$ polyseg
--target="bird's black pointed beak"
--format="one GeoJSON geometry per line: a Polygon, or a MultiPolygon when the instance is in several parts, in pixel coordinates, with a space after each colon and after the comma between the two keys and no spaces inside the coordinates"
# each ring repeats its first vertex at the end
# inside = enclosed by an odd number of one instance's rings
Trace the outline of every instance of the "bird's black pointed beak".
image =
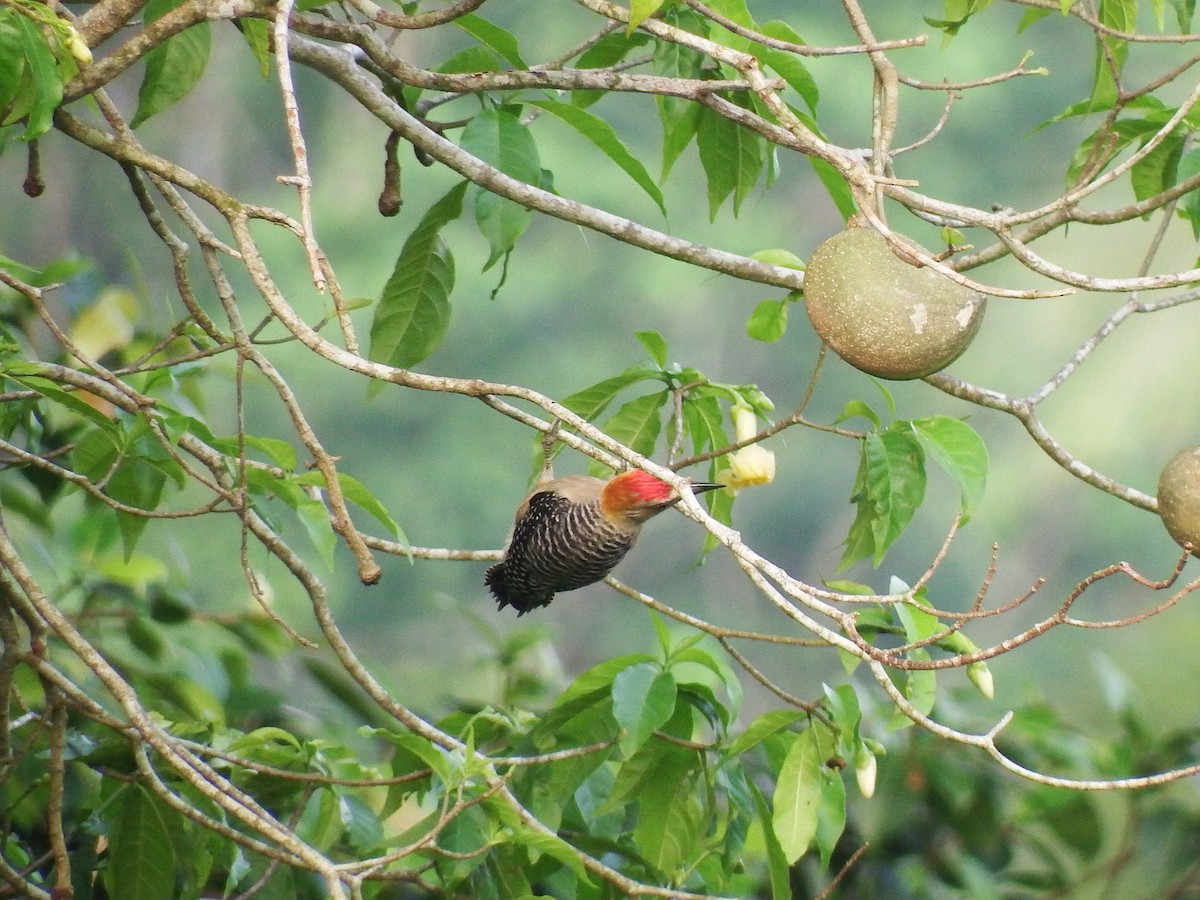
{"type": "Polygon", "coordinates": [[[724,487],[724,485],[716,483],[693,482],[690,487],[695,495],[724,487]]]}

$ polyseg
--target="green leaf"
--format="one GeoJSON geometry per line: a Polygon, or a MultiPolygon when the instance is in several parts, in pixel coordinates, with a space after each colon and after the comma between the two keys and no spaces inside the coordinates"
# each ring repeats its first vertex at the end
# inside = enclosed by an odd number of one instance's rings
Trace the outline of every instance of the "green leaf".
{"type": "MultiPolygon", "coordinates": [[[[631,52],[650,43],[650,38],[647,34],[640,32],[629,34],[623,31],[615,31],[604,36],[581,54],[575,62],[575,68],[582,69],[608,68],[621,62],[631,52]]],[[[582,107],[589,106],[606,96],[606,92],[601,90],[581,90],[571,91],[571,104],[582,107]]]]}
{"type": "MultiPolygon", "coordinates": [[[[145,72],[139,92],[137,108],[130,124],[134,129],[151,117],[167,109],[188,94],[198,82],[207,65],[212,45],[209,22],[200,22],[170,37],[147,52],[144,58],[145,72]]],[[[145,22],[152,22],[181,4],[182,0],[152,0],[146,5],[143,15],[145,22]]]]}
{"type": "MultiPolygon", "coordinates": [[[[1190,192],[1182,197],[1179,204],[1180,214],[1190,222],[1195,240],[1200,238],[1200,188],[1190,192]]],[[[1179,160],[1177,175],[1180,182],[1185,181],[1200,173],[1200,149],[1192,149],[1179,160]]]]}
{"type": "MultiPolygon", "coordinates": [[[[800,58],[793,53],[781,50],[768,49],[758,54],[761,61],[781,77],[798,93],[812,113],[816,114],[819,97],[819,89],[816,82],[800,58]]],[[[805,44],[801,37],[788,23],[777,20],[764,23],[761,27],[761,32],[771,37],[797,44],[805,44]]]]}
{"type": "Polygon", "coordinates": [[[846,797],[845,786],[840,772],[824,767],[821,773],[820,793],[815,841],[820,855],[822,869],[827,870],[833,852],[845,828],[846,820],[846,797]]]}
{"type": "Polygon", "coordinates": [[[828,685],[822,685],[826,696],[826,705],[838,734],[839,751],[846,756],[858,741],[861,718],[861,711],[857,694],[852,684],[842,684],[833,689],[828,685]]]}
{"type": "Polygon", "coordinates": [[[546,111],[572,127],[591,142],[628,175],[653,199],[663,215],[667,215],[664,199],[661,191],[642,163],[629,150],[608,122],[576,105],[549,100],[532,100],[527,103],[546,111]]]}
{"type": "Polygon", "coordinates": [[[874,565],[881,563],[888,549],[908,525],[924,497],[926,478],[922,446],[911,431],[894,427],[881,433],[869,433],[864,439],[859,471],[855,486],[855,501],[859,508],[846,543],[846,549],[839,564],[840,571],[871,555],[874,565]]]}
{"type": "Polygon", "coordinates": [[[671,716],[675,709],[677,689],[675,678],[669,673],[649,664],[638,664],[623,670],[615,678],[612,685],[613,714],[621,729],[618,743],[626,758],[631,757],[671,716]]]}
{"type": "Polygon", "coordinates": [[[247,488],[254,494],[262,496],[274,496],[293,509],[312,542],[328,565],[332,566],[336,540],[325,504],[309,496],[298,478],[277,478],[270,472],[257,468],[248,468],[246,472],[247,488]]]}
{"type": "MultiPolygon", "coordinates": [[[[649,654],[637,653],[623,655],[599,663],[577,677],[564,691],[555,702],[551,711],[572,703],[577,700],[598,691],[611,692],[611,686],[617,675],[629,667],[644,663],[654,663],[656,658],[649,654]]],[[[549,716],[549,711],[543,718],[544,720],[549,716]]]]}
{"type": "Polygon", "coordinates": [[[85,401],[78,391],[66,391],[55,382],[38,375],[42,370],[38,364],[14,362],[4,366],[1,371],[7,377],[26,388],[34,391],[53,403],[58,404],[81,416],[115,441],[119,430],[118,426],[103,413],[85,401]]]}
{"type": "Polygon", "coordinates": [[[1175,9],[1179,33],[1184,34],[1190,32],[1195,9],[1195,0],[1171,0],[1172,5],[1175,9]]]}
{"type": "Polygon", "coordinates": [[[788,300],[764,300],[757,305],[747,323],[746,330],[749,337],[755,340],[769,343],[778,340],[786,332],[788,309],[788,300]]]}
{"type": "MultiPolygon", "coordinates": [[[[391,516],[383,505],[358,479],[339,471],[338,481],[344,496],[374,517],[382,524],[398,539],[407,543],[399,526],[391,516]]],[[[317,486],[323,488],[327,485],[324,476],[319,470],[312,470],[294,479],[296,483],[317,486]]]]}
{"type": "MultiPolygon", "coordinates": [[[[413,771],[419,768],[429,768],[441,780],[446,781],[450,780],[450,769],[443,751],[424,738],[409,732],[397,732],[382,728],[367,727],[360,729],[365,736],[373,736],[385,739],[396,746],[396,755],[406,757],[406,771],[413,771]]],[[[397,767],[393,761],[393,769],[397,767]]]]}
{"type": "Polygon", "coordinates": [[[260,73],[263,78],[269,78],[272,68],[271,37],[271,23],[266,19],[245,17],[234,20],[234,24],[242,34],[247,45],[259,64],[260,73]]]}
{"type": "Polygon", "coordinates": [[[108,865],[104,872],[104,881],[109,896],[130,900],[168,900],[175,896],[175,879],[176,857],[171,834],[160,806],[141,785],[133,784],[125,789],[123,798],[108,811],[112,817],[108,832],[108,865]]]}
{"type": "Polygon", "coordinates": [[[514,68],[524,70],[529,68],[521,55],[517,39],[509,32],[497,25],[472,13],[454,18],[455,24],[511,64],[514,68]]]}
{"type": "Polygon", "coordinates": [[[834,425],[850,419],[860,417],[869,421],[875,428],[879,428],[883,422],[880,417],[864,400],[852,399],[845,404],[842,412],[834,419],[834,425]]]}
{"type": "Polygon", "coordinates": [[[630,15],[626,32],[631,33],[645,19],[655,14],[664,4],[665,0],[631,0],[630,7],[630,15]]]}
{"type": "Polygon", "coordinates": [[[725,428],[725,417],[719,400],[714,396],[693,391],[688,393],[683,399],[683,412],[685,426],[692,441],[693,453],[700,454],[710,447],[717,448],[727,445],[729,441],[725,428]]]}
{"type": "Polygon", "coordinates": [[[439,345],[448,328],[450,312],[449,298],[454,282],[454,264],[452,254],[439,235],[440,229],[461,214],[461,206],[467,183],[463,182],[453,188],[430,208],[404,244],[391,276],[384,288],[371,327],[370,359],[400,368],[409,368],[423,360],[439,345]]]}
{"type": "MultiPolygon", "coordinates": [[[[707,669],[719,678],[729,698],[728,719],[736,718],[742,699],[743,694],[740,680],[730,666],[701,647],[683,645],[682,643],[673,649],[670,657],[672,665],[691,663],[702,666],[707,669]]],[[[695,638],[702,639],[703,635],[697,634],[695,638]]]]}
{"type": "MultiPolygon", "coordinates": [[[[544,177],[536,144],[531,132],[519,119],[519,107],[503,106],[484,110],[473,117],[463,131],[460,141],[462,149],[516,179],[531,185],[541,185],[544,177]]],[[[512,249],[532,218],[532,212],[522,205],[481,188],[474,187],[475,218],[481,232],[489,241],[491,253],[484,267],[485,272],[512,249]]]]}
{"type": "Polygon", "coordinates": [[[1179,161],[1185,144],[1185,135],[1177,131],[1169,135],[1143,159],[1132,168],[1131,175],[1131,183],[1135,197],[1139,201],[1145,200],[1167,190],[1177,182],[1179,161]]]}
{"type": "MultiPolygon", "coordinates": [[[[922,715],[928,715],[933,709],[936,699],[936,670],[912,670],[906,672],[903,677],[902,691],[914,709],[922,715]]],[[[907,728],[913,724],[912,720],[896,708],[888,727],[893,730],[907,728]]],[[[908,652],[908,658],[915,661],[928,661],[931,657],[924,648],[916,648],[908,652]]]]}
{"type": "Polygon", "coordinates": [[[704,108],[701,113],[696,135],[701,162],[707,178],[710,220],[715,220],[718,209],[732,193],[734,216],[738,213],[742,202],[754,187],[762,170],[764,150],[762,138],[737,125],[728,119],[704,108]]]}
{"type": "MultiPolygon", "coordinates": [[[[158,507],[166,480],[166,474],[158,467],[132,457],[124,459],[106,483],[105,494],[128,506],[151,511],[158,507]]],[[[117,511],[117,520],[127,560],[132,556],[138,541],[149,522],[148,517],[117,511]]]]}
{"type": "MultiPolygon", "coordinates": [[[[0,110],[8,110],[20,90],[26,63],[23,47],[23,32],[19,30],[17,19],[25,18],[14,10],[0,9],[0,110]]],[[[0,264],[8,261],[0,259],[0,264]]]]}
{"type": "MultiPolygon", "coordinates": [[[[587,870],[581,860],[581,853],[565,841],[556,835],[532,829],[519,819],[516,813],[508,803],[493,796],[484,800],[482,805],[511,832],[515,841],[538,854],[544,854],[562,863],[570,869],[582,885],[588,886],[592,884],[587,870]]],[[[591,896],[581,892],[581,896],[591,896]]]]}
{"type": "Polygon", "coordinates": [[[791,888],[788,859],[773,828],[772,817],[765,798],[758,786],[751,781],[749,787],[757,808],[767,854],[768,868],[772,900],[795,900],[791,888]]]}
{"type": "Polygon", "coordinates": [[[593,421],[608,407],[616,396],[626,388],[642,381],[661,378],[660,368],[644,364],[638,364],[627,368],[624,372],[568,396],[561,401],[565,407],[588,421],[593,421]]]}
{"type": "MultiPolygon", "coordinates": [[[[936,670],[911,670],[903,674],[903,693],[917,712],[927,716],[932,710],[936,699],[936,670]]],[[[916,642],[925,640],[945,629],[942,623],[932,614],[906,603],[900,603],[892,607],[904,628],[907,642],[916,642]]],[[[897,709],[889,725],[893,729],[904,728],[914,723],[897,709]]],[[[908,651],[908,659],[920,661],[927,661],[932,658],[924,646],[908,651]]],[[[894,578],[889,590],[893,593],[902,593],[908,590],[908,586],[894,578]]],[[[924,602],[919,595],[917,601],[924,602]]]]}
{"type": "Polygon", "coordinates": [[[659,411],[669,399],[669,392],[664,390],[638,397],[622,405],[604,425],[604,431],[614,439],[624,444],[643,456],[652,456],[661,428],[661,416],[659,411]]]}
{"type": "Polygon", "coordinates": [[[322,501],[304,496],[296,496],[291,504],[311,541],[327,565],[332,568],[337,540],[330,521],[328,509],[322,501]]]}
{"type": "Polygon", "coordinates": [[[815,729],[811,727],[796,737],[780,769],[773,796],[773,828],[788,864],[793,864],[807,851],[817,830],[821,791],[823,761],[815,729]]]}
{"type": "Polygon", "coordinates": [[[697,104],[684,104],[675,98],[667,97],[658,97],[656,102],[660,112],[660,119],[663,128],[662,165],[659,181],[665,183],[676,162],[697,134],[703,108],[697,104]]]}
{"type": "Polygon", "coordinates": [[[286,473],[295,472],[298,462],[296,451],[292,444],[283,440],[272,438],[266,438],[247,434],[243,436],[240,443],[237,437],[233,436],[210,440],[209,442],[214,448],[231,457],[237,458],[243,443],[246,450],[257,450],[272,464],[280,468],[286,473]]]}
{"type": "Polygon", "coordinates": [[[736,738],[723,750],[722,757],[723,762],[731,760],[755,747],[767,738],[807,718],[807,714],[799,710],[781,709],[765,713],[756,718],[746,730],[736,738]]]}
{"type": "Polygon", "coordinates": [[[648,330],[636,332],[635,336],[647,351],[656,365],[661,369],[665,369],[667,365],[669,354],[668,346],[666,342],[658,332],[648,330]]]}
{"type": "Polygon", "coordinates": [[[696,791],[685,769],[678,777],[665,777],[661,769],[657,777],[649,782],[641,793],[640,813],[634,831],[634,840],[643,857],[648,860],[661,875],[668,876],[693,855],[695,846],[701,835],[703,814],[695,798],[696,791]]]}
{"type": "Polygon", "coordinates": [[[777,248],[769,248],[751,254],[751,258],[761,262],[803,271],[805,267],[804,261],[788,250],[777,248]]]}
{"type": "Polygon", "coordinates": [[[964,521],[974,514],[985,492],[989,467],[989,459],[986,446],[979,434],[962,420],[944,416],[938,416],[911,421],[911,426],[924,451],[941,468],[958,482],[961,493],[961,505],[964,521]]]}
{"type": "MultiPolygon", "coordinates": [[[[16,26],[22,51],[27,65],[27,82],[29,94],[28,107],[21,109],[24,104],[18,104],[11,112],[5,124],[22,114],[26,119],[26,128],[20,139],[29,141],[50,130],[54,111],[61,104],[63,93],[63,84],[53,53],[40,29],[27,15],[15,14],[12,18],[16,26]]],[[[19,92],[24,85],[18,87],[19,92]]]]}
{"type": "Polygon", "coordinates": [[[814,156],[808,156],[807,159],[844,220],[849,221],[858,211],[853,192],[845,178],[840,172],[825,160],[814,156]]]}

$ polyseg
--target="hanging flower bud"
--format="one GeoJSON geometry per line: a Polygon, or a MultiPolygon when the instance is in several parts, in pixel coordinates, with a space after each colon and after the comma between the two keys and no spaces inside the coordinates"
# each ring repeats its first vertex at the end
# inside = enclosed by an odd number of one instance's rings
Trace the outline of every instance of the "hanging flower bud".
{"type": "Polygon", "coordinates": [[[994,698],[994,690],[993,677],[985,661],[970,663],[966,668],[967,676],[984,697],[990,700],[994,698]]]}
{"type": "MultiPolygon", "coordinates": [[[[742,487],[770,483],[775,478],[775,460],[773,452],[753,443],[728,455],[729,468],[716,474],[716,480],[725,486],[725,491],[733,497],[742,487]]],[[[735,432],[735,440],[739,442],[753,438],[757,431],[756,415],[750,407],[740,403],[731,409],[735,432]]]]}
{"type": "Polygon", "coordinates": [[[87,65],[93,63],[93,56],[91,50],[73,26],[67,25],[67,36],[65,40],[65,46],[80,65],[87,65]]]}
{"type": "Polygon", "coordinates": [[[855,759],[855,774],[858,787],[861,794],[864,798],[872,798],[875,789],[877,770],[877,759],[875,753],[863,743],[859,746],[855,759]]]}

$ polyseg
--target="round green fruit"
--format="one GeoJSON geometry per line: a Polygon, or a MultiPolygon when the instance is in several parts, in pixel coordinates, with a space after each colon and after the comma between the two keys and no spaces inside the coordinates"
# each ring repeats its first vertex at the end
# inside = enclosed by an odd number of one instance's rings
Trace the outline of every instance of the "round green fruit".
{"type": "Polygon", "coordinates": [[[895,255],[882,235],[868,227],[851,228],[826,240],[810,255],[805,274],[805,307],[815,331],[837,355],[860,370],[882,378],[900,380],[923,377],[946,367],[963,353],[978,330],[985,308],[985,298],[932,269],[912,266],[895,255]]]}
{"type": "Polygon", "coordinates": [[[1170,536],[1192,555],[1200,557],[1200,447],[1193,447],[1176,454],[1165,466],[1160,476],[1157,489],[1159,514],[1170,536]]]}

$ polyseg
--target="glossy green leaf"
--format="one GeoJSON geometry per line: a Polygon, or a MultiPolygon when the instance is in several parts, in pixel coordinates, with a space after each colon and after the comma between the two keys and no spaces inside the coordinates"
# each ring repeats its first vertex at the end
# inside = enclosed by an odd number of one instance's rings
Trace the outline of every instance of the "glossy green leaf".
{"type": "Polygon", "coordinates": [[[767,738],[807,718],[807,714],[800,710],[788,709],[781,709],[764,713],[757,718],[723,750],[723,760],[730,760],[754,748],[767,738]]]}
{"type": "Polygon", "coordinates": [[[253,435],[244,435],[241,440],[234,436],[210,440],[209,442],[214,448],[231,457],[237,458],[244,444],[247,458],[253,458],[251,451],[257,451],[270,463],[280,468],[286,473],[294,473],[298,464],[298,458],[294,446],[286,441],[273,438],[266,438],[253,435]]]}
{"type": "Polygon", "coordinates": [[[802,271],[806,268],[804,261],[790,251],[778,248],[769,248],[751,254],[751,258],[761,262],[791,268],[802,271]]]}
{"type": "Polygon", "coordinates": [[[22,33],[19,29],[15,19],[22,18],[15,10],[0,9],[0,110],[7,111],[20,90],[26,65],[22,44],[22,33]]]}
{"type": "Polygon", "coordinates": [[[692,779],[686,778],[671,779],[660,773],[658,777],[649,782],[641,795],[640,814],[634,830],[634,840],[641,854],[664,876],[668,876],[694,854],[696,845],[702,834],[703,814],[695,795],[692,779]]]}
{"type": "MultiPolygon", "coordinates": [[[[917,712],[927,716],[932,710],[936,699],[936,670],[909,670],[902,675],[902,691],[917,712]]],[[[916,642],[928,639],[945,628],[937,617],[910,604],[896,604],[893,609],[905,629],[906,642],[916,642]]],[[[893,729],[908,727],[913,721],[896,709],[889,726],[893,729]]],[[[922,646],[908,651],[907,655],[910,660],[927,661],[931,659],[929,652],[922,646]]],[[[908,586],[894,578],[890,589],[892,593],[901,593],[907,590],[908,586]]]]}
{"type": "Polygon", "coordinates": [[[612,658],[597,664],[578,676],[562,693],[556,700],[550,711],[543,715],[543,720],[548,720],[553,711],[598,693],[611,694],[611,686],[616,676],[627,668],[643,663],[653,663],[657,661],[652,654],[634,653],[612,658]]]}
{"type": "Polygon", "coordinates": [[[839,568],[844,569],[865,558],[872,557],[876,566],[882,561],[887,551],[909,523],[924,497],[926,479],[923,448],[909,429],[902,428],[870,433],[864,437],[859,472],[856,478],[853,500],[857,505],[856,519],[851,527],[839,568]]]}
{"type": "Polygon", "coordinates": [[[833,853],[846,825],[846,792],[841,772],[825,767],[821,773],[821,779],[816,832],[814,836],[814,842],[819,852],[822,869],[827,870],[833,853]]]}
{"type": "Polygon", "coordinates": [[[779,772],[773,796],[773,829],[788,863],[793,864],[807,851],[816,833],[821,795],[822,770],[824,761],[814,728],[810,728],[795,737],[779,772]]]}
{"type": "Polygon", "coordinates": [[[26,388],[35,391],[47,400],[72,411],[96,427],[98,431],[110,437],[113,441],[117,440],[119,428],[108,416],[84,400],[79,391],[66,391],[58,383],[39,375],[42,370],[37,363],[12,362],[3,367],[2,374],[26,388]]]}
{"type": "Polygon", "coordinates": [[[861,719],[861,710],[857,694],[852,684],[841,684],[835,688],[828,685],[822,685],[826,698],[826,706],[838,734],[838,750],[846,756],[857,743],[861,719]]]}
{"type": "Polygon", "coordinates": [[[633,155],[608,122],[576,105],[549,100],[532,100],[527,103],[549,113],[573,128],[600,150],[650,196],[665,217],[667,213],[662,192],[640,160],[633,155]]]}
{"type": "Polygon", "coordinates": [[[989,468],[989,459],[986,445],[977,432],[960,419],[944,416],[936,416],[912,421],[911,426],[926,455],[953,478],[960,487],[962,512],[965,520],[974,514],[985,492],[989,468]]]}
{"type": "Polygon", "coordinates": [[[768,343],[776,341],[785,333],[787,325],[788,309],[788,301],[769,299],[760,302],[755,308],[747,323],[746,328],[747,335],[752,339],[768,343]]]}
{"type": "MultiPolygon", "coordinates": [[[[112,474],[105,487],[105,493],[121,503],[134,508],[152,511],[158,507],[166,481],[166,474],[158,467],[133,457],[125,459],[112,474]]],[[[127,560],[132,554],[140,538],[150,521],[147,517],[120,511],[116,514],[127,560]]]]}
{"type": "Polygon", "coordinates": [[[268,78],[272,70],[271,35],[271,22],[266,19],[260,19],[247,17],[236,20],[235,24],[242,35],[246,44],[259,64],[260,75],[264,78],[268,78]]]}
{"type": "Polygon", "coordinates": [[[565,407],[588,421],[592,421],[602,414],[620,392],[633,385],[643,381],[659,378],[661,374],[658,367],[645,364],[638,364],[627,368],[624,372],[568,396],[561,401],[565,407]]]}
{"type": "Polygon", "coordinates": [[[626,32],[632,32],[643,21],[657,12],[664,4],[665,0],[630,0],[630,15],[626,32]]]}
{"type": "MultiPolygon", "coordinates": [[[[1121,87],[1115,79],[1121,76],[1128,54],[1128,42],[1114,35],[1097,34],[1094,67],[1094,82],[1090,98],[1096,108],[1109,109],[1116,103],[1121,92],[1121,87]]],[[[1102,24],[1114,30],[1129,33],[1137,30],[1137,0],[1100,0],[1097,17],[1102,24]]]]}
{"type": "Polygon", "coordinates": [[[1185,34],[1190,32],[1192,27],[1192,20],[1194,16],[1196,0],[1171,0],[1172,5],[1176,13],[1177,24],[1180,34],[1185,34]]]}
{"type": "Polygon", "coordinates": [[[626,758],[632,756],[671,716],[675,709],[677,688],[674,676],[650,664],[638,664],[623,670],[614,679],[612,688],[613,714],[621,729],[618,743],[626,758]]]}
{"type": "MultiPolygon", "coordinates": [[[[1190,222],[1194,239],[1200,239],[1200,188],[1189,192],[1180,199],[1179,206],[1180,214],[1190,222]]],[[[1200,173],[1200,149],[1192,149],[1181,158],[1178,165],[1177,176],[1180,182],[1185,181],[1200,173]]]]}
{"type": "Polygon", "coordinates": [[[662,154],[662,168],[659,178],[659,183],[665,183],[675,164],[696,136],[702,114],[702,107],[696,104],[685,104],[675,98],[666,97],[657,99],[663,129],[662,154]]]}
{"type": "Polygon", "coordinates": [[[763,167],[764,148],[762,139],[750,131],[705,108],[701,113],[696,136],[701,163],[707,178],[710,220],[715,220],[717,211],[732,194],[735,217],[744,201],[756,184],[763,167]]]}
{"type": "Polygon", "coordinates": [[[535,855],[544,854],[565,865],[575,876],[583,887],[590,887],[592,883],[587,870],[581,861],[579,852],[564,840],[556,835],[533,829],[520,820],[516,813],[509,804],[495,797],[488,797],[481,805],[512,834],[514,839],[531,850],[535,855]]]}
{"type": "Polygon", "coordinates": [[[710,448],[724,447],[730,442],[725,427],[725,415],[720,403],[716,397],[690,391],[683,401],[683,412],[685,428],[692,441],[692,453],[699,454],[710,448]]]}
{"type": "Polygon", "coordinates": [[[126,787],[122,799],[107,812],[111,817],[108,832],[108,865],[104,873],[104,882],[109,896],[130,900],[171,900],[175,895],[176,854],[163,809],[141,785],[135,783],[126,787]]]}
{"type": "Polygon", "coordinates": [[[666,341],[657,331],[636,331],[635,336],[647,351],[656,365],[661,369],[666,369],[669,357],[669,349],[666,341]]]}
{"type": "MultiPolygon", "coordinates": [[[[611,67],[622,61],[633,51],[646,46],[650,41],[649,36],[642,32],[614,31],[602,37],[580,55],[574,64],[575,69],[597,69],[611,67]]],[[[606,92],[601,90],[581,90],[571,91],[571,104],[582,107],[589,106],[606,96],[606,92]]]]}
{"type": "MultiPolygon", "coordinates": [[[[769,49],[760,54],[761,61],[786,81],[790,87],[798,93],[812,113],[816,113],[820,95],[818,85],[799,56],[787,51],[769,49]]],[[[799,34],[784,21],[771,21],[763,24],[761,28],[762,33],[777,39],[797,44],[805,43],[799,34]]]]}
{"type": "Polygon", "coordinates": [[[473,13],[455,17],[453,23],[472,36],[481,44],[489,48],[515,68],[523,70],[530,68],[522,57],[517,39],[507,30],[473,13]]]}
{"type": "Polygon", "coordinates": [[[53,114],[62,101],[63,93],[63,84],[53,53],[40,29],[29,17],[16,13],[9,21],[15,26],[26,65],[24,84],[18,86],[16,94],[27,91],[27,103],[23,104],[18,102],[6,121],[13,121],[16,114],[23,115],[26,120],[26,128],[20,139],[31,140],[48,131],[51,126],[53,114]]]}
{"type": "Polygon", "coordinates": [[[427,739],[409,732],[398,732],[383,728],[364,727],[364,734],[385,739],[396,746],[397,753],[403,753],[419,761],[419,765],[430,768],[440,779],[449,780],[450,772],[445,753],[427,739]]]}
{"type": "Polygon", "coordinates": [[[1135,197],[1139,201],[1146,200],[1174,186],[1178,178],[1178,166],[1185,144],[1185,135],[1177,132],[1167,136],[1163,141],[1134,166],[1130,174],[1131,182],[1135,197]]]}
{"type": "MultiPolygon", "coordinates": [[[[702,666],[707,669],[719,679],[728,697],[728,716],[735,719],[739,711],[743,695],[740,679],[730,666],[721,658],[716,657],[701,646],[676,646],[671,653],[671,664],[691,663],[702,666]]],[[[703,635],[695,635],[699,639],[703,635]]]]}
{"type": "Polygon", "coordinates": [[[622,405],[604,425],[605,432],[641,455],[649,457],[653,454],[662,425],[660,411],[669,398],[669,392],[664,390],[638,397],[622,405]]]}
{"type": "MultiPolygon", "coordinates": [[[[150,50],[144,57],[145,71],[138,97],[138,105],[130,124],[134,129],[151,117],[174,105],[195,87],[207,66],[211,48],[210,26],[208,22],[200,22],[170,37],[150,50]]],[[[143,13],[145,21],[150,23],[181,4],[181,0],[150,0],[143,13]]]]}
{"type": "MultiPolygon", "coordinates": [[[[904,673],[901,687],[904,695],[918,714],[927,715],[933,710],[936,699],[936,672],[932,670],[912,670],[904,673]]],[[[897,708],[890,721],[888,727],[893,730],[906,728],[915,723],[897,708]]],[[[908,652],[908,658],[915,661],[927,661],[931,658],[928,652],[921,647],[908,652]]]]}
{"type": "MultiPolygon", "coordinates": [[[[535,141],[530,131],[520,120],[518,107],[505,106],[486,109],[474,116],[464,129],[460,141],[462,149],[515,179],[539,187],[544,177],[535,141]]],[[[480,230],[489,242],[491,252],[484,267],[485,271],[510,252],[532,219],[532,212],[520,204],[481,188],[473,188],[475,219],[480,230]]]]}
{"type": "MultiPolygon", "coordinates": [[[[398,540],[407,543],[403,536],[403,532],[384,506],[358,479],[339,471],[338,482],[345,497],[371,515],[388,529],[398,540]]],[[[312,485],[324,488],[326,483],[323,474],[318,470],[312,470],[294,479],[299,484],[312,485]]]]}
{"type": "Polygon", "coordinates": [[[454,263],[452,254],[439,233],[442,227],[459,216],[466,185],[463,181],[430,208],[404,244],[391,276],[384,288],[371,327],[370,359],[400,368],[409,368],[423,360],[439,345],[449,327],[450,309],[449,297],[454,285],[454,263]]]}

